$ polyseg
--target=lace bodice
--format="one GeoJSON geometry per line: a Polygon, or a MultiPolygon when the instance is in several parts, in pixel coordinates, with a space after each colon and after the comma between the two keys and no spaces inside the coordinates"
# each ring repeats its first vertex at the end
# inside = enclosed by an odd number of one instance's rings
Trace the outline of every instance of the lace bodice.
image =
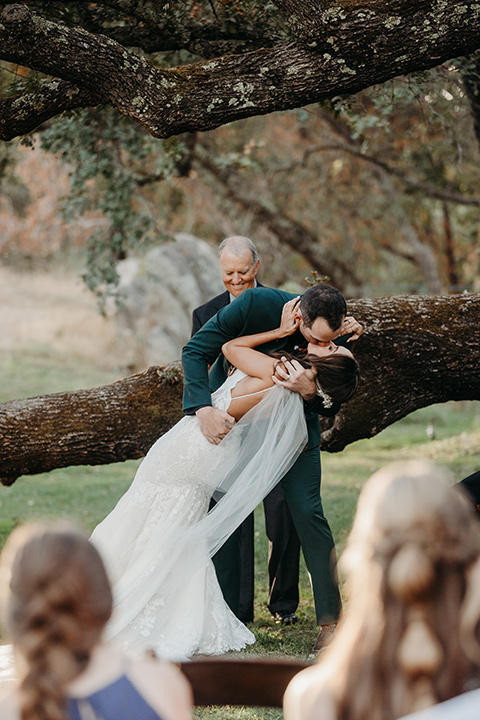
{"type": "Polygon", "coordinates": [[[226,381],[212,394],[212,405],[216,408],[223,411],[227,411],[231,401],[231,391],[240,380],[247,376],[242,370],[235,369],[233,373],[227,377],[226,381]]]}

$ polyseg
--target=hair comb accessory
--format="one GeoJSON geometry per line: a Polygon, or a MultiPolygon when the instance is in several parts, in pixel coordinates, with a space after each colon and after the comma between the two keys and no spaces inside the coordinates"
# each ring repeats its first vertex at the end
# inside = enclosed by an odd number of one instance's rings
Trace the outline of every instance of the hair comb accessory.
{"type": "Polygon", "coordinates": [[[325,408],[329,408],[332,406],[333,402],[330,396],[323,390],[318,381],[317,379],[316,381],[316,385],[317,389],[316,392],[317,396],[321,397],[325,408]]]}

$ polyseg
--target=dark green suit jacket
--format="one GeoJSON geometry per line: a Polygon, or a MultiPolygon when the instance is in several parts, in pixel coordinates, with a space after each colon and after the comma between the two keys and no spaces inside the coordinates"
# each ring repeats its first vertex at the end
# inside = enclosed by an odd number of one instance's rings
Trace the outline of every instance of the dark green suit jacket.
{"type": "MultiPolygon", "coordinates": [[[[221,351],[222,345],[229,340],[240,336],[253,334],[277,328],[280,323],[283,306],[296,295],[275,289],[258,287],[244,292],[227,306],[223,308],[202,327],[191,339],[183,349],[182,358],[184,377],[184,386],[183,409],[186,414],[192,414],[201,407],[211,405],[211,392],[215,391],[227,378],[228,365],[221,351]]],[[[320,440],[320,430],[318,415],[333,416],[338,412],[340,405],[335,403],[328,409],[324,408],[322,399],[318,398],[305,405],[305,410],[309,436],[309,447],[319,446],[320,440]]],[[[295,346],[306,348],[306,340],[298,330],[291,336],[259,346],[258,350],[265,353],[276,350],[294,351],[295,346]]]]}

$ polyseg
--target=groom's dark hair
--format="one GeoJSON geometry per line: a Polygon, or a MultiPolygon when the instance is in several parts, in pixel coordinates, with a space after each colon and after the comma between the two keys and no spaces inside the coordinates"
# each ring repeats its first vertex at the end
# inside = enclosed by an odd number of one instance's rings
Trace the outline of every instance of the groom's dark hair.
{"type": "Polygon", "coordinates": [[[320,317],[326,320],[330,328],[334,331],[339,328],[347,312],[347,307],[345,299],[342,293],[337,289],[329,285],[315,285],[307,290],[302,296],[300,300],[300,309],[304,323],[307,328],[311,328],[315,320],[320,317]]]}

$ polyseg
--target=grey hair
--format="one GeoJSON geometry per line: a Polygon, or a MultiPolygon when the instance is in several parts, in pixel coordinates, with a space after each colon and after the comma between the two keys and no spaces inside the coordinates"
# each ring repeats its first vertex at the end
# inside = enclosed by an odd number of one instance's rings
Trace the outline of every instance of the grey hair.
{"type": "Polygon", "coordinates": [[[240,256],[247,248],[251,253],[254,266],[259,259],[258,253],[255,244],[249,238],[242,236],[230,236],[223,240],[218,249],[219,257],[223,250],[227,248],[235,254],[240,256]]]}

